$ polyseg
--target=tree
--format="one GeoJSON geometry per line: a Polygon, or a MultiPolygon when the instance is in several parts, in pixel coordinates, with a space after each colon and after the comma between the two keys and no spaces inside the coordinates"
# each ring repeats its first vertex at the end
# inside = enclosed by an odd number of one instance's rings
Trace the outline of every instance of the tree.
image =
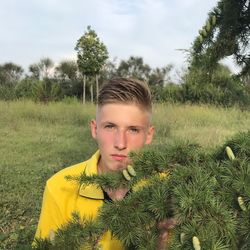
{"type": "Polygon", "coordinates": [[[139,79],[148,82],[150,85],[155,86],[162,86],[168,81],[170,81],[169,72],[173,69],[173,65],[171,64],[161,68],[151,68],[149,65],[145,63],[142,57],[132,56],[130,56],[128,60],[121,60],[119,64],[116,72],[118,76],[125,77],[130,77],[139,79]]]}
{"type": "Polygon", "coordinates": [[[112,78],[117,76],[117,70],[116,59],[115,57],[112,61],[108,60],[105,64],[101,71],[100,72],[100,81],[103,82],[104,82],[109,79],[113,79],[112,78]]]}
{"type": "Polygon", "coordinates": [[[12,100],[16,98],[15,92],[15,88],[20,81],[23,73],[23,71],[22,67],[11,62],[10,62],[2,65],[0,65],[0,99],[7,100],[12,100]]]}
{"type": "Polygon", "coordinates": [[[142,80],[148,81],[150,75],[151,69],[149,65],[144,63],[143,59],[142,57],[130,56],[128,60],[121,60],[121,61],[117,69],[117,75],[123,77],[129,77],[136,78],[142,80]]]}
{"type": "Polygon", "coordinates": [[[250,88],[248,78],[250,74],[250,52],[249,48],[250,26],[250,4],[248,0],[220,0],[214,8],[209,12],[205,23],[199,31],[199,35],[194,40],[192,47],[189,51],[189,69],[187,81],[184,86],[184,92],[194,100],[198,100],[215,104],[231,105],[238,104],[247,107],[249,104],[250,88]],[[221,65],[220,61],[230,55],[240,67],[242,71],[236,75],[230,74],[226,70],[222,71],[221,65]]]}
{"type": "MultiPolygon", "coordinates": [[[[86,75],[87,76],[96,76],[96,89],[97,95],[99,90],[98,83],[98,75],[103,66],[108,58],[108,52],[106,47],[103,42],[101,42],[96,33],[92,28],[91,30],[91,26],[88,26],[86,31],[83,36],[80,37],[77,42],[75,49],[77,52],[77,64],[80,71],[83,75],[84,79],[83,84],[83,102],[85,102],[86,75]]],[[[91,83],[91,99],[93,102],[93,86],[91,83]]]]}
{"type": "Polygon", "coordinates": [[[226,107],[228,107],[236,105],[241,107],[242,109],[249,108],[250,102],[250,92],[246,90],[246,88],[238,77],[234,77],[232,73],[227,66],[218,63],[216,67],[210,72],[202,66],[192,66],[186,73],[183,78],[182,91],[181,91],[184,102],[199,103],[206,103],[214,105],[220,105],[226,107]]]}
{"type": "Polygon", "coordinates": [[[77,63],[74,61],[63,61],[59,63],[59,64],[55,69],[55,75],[60,79],[65,81],[68,80],[75,80],[77,78],[78,72],[77,63]]]}
{"type": "Polygon", "coordinates": [[[37,63],[35,63],[29,66],[29,70],[34,78],[42,80],[43,79],[49,78],[50,75],[53,67],[54,65],[53,61],[49,58],[43,58],[37,63]]]}
{"type": "Polygon", "coordinates": [[[152,70],[151,75],[150,73],[149,79],[148,81],[150,85],[154,85],[163,86],[167,83],[170,83],[170,78],[169,74],[173,68],[173,66],[174,65],[170,64],[164,67],[160,68],[158,68],[158,67],[152,70]]]}
{"type": "Polygon", "coordinates": [[[61,91],[61,95],[64,96],[76,96],[80,98],[81,98],[81,83],[79,75],[78,68],[76,61],[70,60],[67,60],[60,62],[58,66],[55,69],[55,80],[59,82],[60,83],[61,91]]]}
{"type": "Polygon", "coordinates": [[[208,73],[211,73],[221,59],[232,55],[236,63],[241,67],[241,71],[240,75],[244,75],[250,72],[250,53],[249,49],[250,25],[250,2],[247,0],[220,0],[209,14],[205,24],[199,31],[199,36],[195,40],[192,47],[191,60],[191,65],[202,65],[202,67],[207,69],[208,73]]]}
{"type": "Polygon", "coordinates": [[[0,84],[5,85],[16,85],[17,83],[21,78],[24,71],[21,66],[18,65],[10,62],[2,65],[0,65],[0,84]]]}

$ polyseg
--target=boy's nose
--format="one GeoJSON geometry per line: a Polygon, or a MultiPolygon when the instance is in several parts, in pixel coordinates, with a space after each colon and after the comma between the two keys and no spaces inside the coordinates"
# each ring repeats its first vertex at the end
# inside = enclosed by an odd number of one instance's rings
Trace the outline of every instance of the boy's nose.
{"type": "Polygon", "coordinates": [[[126,133],[125,131],[117,131],[116,135],[115,136],[115,140],[114,145],[117,149],[121,150],[126,148],[127,144],[126,133]]]}

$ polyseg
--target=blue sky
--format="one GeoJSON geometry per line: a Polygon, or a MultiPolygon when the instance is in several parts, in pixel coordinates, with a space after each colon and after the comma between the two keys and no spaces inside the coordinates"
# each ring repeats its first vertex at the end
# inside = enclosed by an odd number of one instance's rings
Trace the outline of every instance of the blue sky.
{"type": "Polygon", "coordinates": [[[74,49],[76,42],[85,31],[89,24],[108,48],[110,59],[116,58],[117,62],[122,59],[128,59],[131,55],[143,57],[145,62],[152,67],[163,67],[170,63],[180,68],[185,65],[186,55],[178,49],[189,49],[200,28],[205,22],[209,11],[216,6],[217,0],[209,0],[205,1],[195,0],[92,0],[1,0],[0,11],[0,64],[11,61],[26,68],[31,64],[37,62],[44,57],[49,57],[56,63],[68,59],[76,59],[76,53],[74,49]]]}

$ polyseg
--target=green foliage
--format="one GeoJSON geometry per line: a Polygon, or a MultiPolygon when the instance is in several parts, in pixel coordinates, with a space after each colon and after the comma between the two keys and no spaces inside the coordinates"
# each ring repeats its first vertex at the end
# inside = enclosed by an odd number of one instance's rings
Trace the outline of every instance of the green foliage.
{"type": "Polygon", "coordinates": [[[99,237],[105,230],[105,226],[101,224],[97,221],[89,220],[83,219],[85,218],[80,218],[79,214],[75,213],[72,216],[72,220],[66,225],[59,229],[55,234],[51,235],[51,239],[36,239],[35,243],[38,249],[44,250],[51,249],[55,250],[60,249],[64,250],[73,249],[82,249],[81,246],[85,245],[85,249],[97,250],[99,249],[98,242],[99,237]]]}
{"type": "Polygon", "coordinates": [[[227,107],[231,106],[236,105],[247,108],[250,104],[250,92],[248,92],[244,85],[239,79],[232,77],[228,68],[222,65],[218,65],[216,69],[211,72],[208,70],[201,69],[200,67],[194,67],[190,69],[186,76],[185,81],[183,85],[183,98],[185,102],[189,101],[193,103],[208,103],[218,105],[227,106],[227,107]]]}
{"type": "MultiPolygon", "coordinates": [[[[249,238],[250,192],[250,158],[243,152],[249,152],[250,131],[235,136],[224,144],[228,145],[232,141],[238,145],[244,145],[246,151],[241,151],[241,158],[233,161],[227,158],[223,161],[219,161],[211,154],[205,151],[197,145],[185,143],[159,148],[143,151],[132,155],[133,161],[137,174],[134,178],[132,189],[143,180],[144,185],[134,190],[122,200],[104,204],[100,209],[99,217],[93,221],[91,231],[82,228],[81,234],[95,235],[90,242],[96,243],[98,233],[95,229],[95,223],[99,222],[101,226],[99,233],[103,233],[103,230],[108,229],[122,241],[126,249],[157,249],[159,233],[158,223],[167,218],[175,217],[178,222],[176,227],[172,231],[172,236],[169,242],[168,249],[193,249],[192,237],[198,237],[202,249],[247,249],[250,243],[249,238]],[[243,200],[247,209],[243,210],[238,201],[239,195],[243,200]],[[177,155],[181,156],[180,160],[177,155]]],[[[62,239],[66,244],[68,239],[77,232],[70,223],[64,227],[64,233],[57,239],[59,243],[62,239]]],[[[101,179],[94,175],[92,181],[96,180],[96,184],[103,186],[107,183],[105,179],[108,175],[101,179]]],[[[110,188],[115,188],[122,183],[118,177],[117,184],[110,183],[110,188]]],[[[76,238],[70,243],[73,248],[79,243],[76,238]]],[[[80,183],[88,184],[90,180],[80,179],[80,183]]],[[[132,180],[126,183],[130,187],[132,180]]],[[[77,222],[77,227],[81,225],[81,222],[77,222]]],[[[120,172],[116,176],[123,176],[120,172]]],[[[237,158],[240,155],[236,153],[237,158]]]]}
{"type": "Polygon", "coordinates": [[[151,69],[148,64],[145,64],[142,57],[137,57],[131,56],[127,61],[123,60],[120,63],[117,69],[117,75],[123,77],[129,77],[136,78],[138,79],[147,81],[149,78],[150,73],[151,69]]]}
{"type": "Polygon", "coordinates": [[[15,100],[17,97],[15,92],[15,88],[21,79],[22,75],[24,71],[21,66],[15,64],[10,62],[11,63],[6,63],[2,65],[0,65],[0,100],[15,100]]]}
{"type": "Polygon", "coordinates": [[[33,78],[40,80],[49,78],[52,69],[54,64],[52,60],[49,58],[46,57],[41,59],[40,60],[38,63],[31,64],[29,67],[29,71],[31,72],[33,78]]]}
{"type": "Polygon", "coordinates": [[[249,74],[250,61],[249,46],[250,23],[249,14],[250,6],[249,1],[245,0],[240,1],[236,0],[220,0],[214,8],[208,13],[208,17],[204,26],[199,30],[199,34],[194,41],[190,54],[189,62],[190,64],[190,72],[185,87],[184,93],[185,99],[194,102],[212,103],[217,105],[230,106],[235,104],[248,109],[250,102],[250,93],[248,84],[246,79],[249,74]],[[234,60],[241,68],[241,72],[236,76],[231,76],[220,67],[219,61],[227,57],[233,55],[234,60]]]}
{"type": "Polygon", "coordinates": [[[83,89],[82,84],[83,80],[75,61],[62,61],[55,69],[53,77],[52,72],[53,62],[48,58],[41,59],[38,63],[30,65],[31,76],[27,76],[23,79],[18,67],[9,63],[0,67],[0,79],[7,79],[6,76],[11,75],[10,79],[15,79],[15,81],[0,83],[0,99],[5,100],[14,100],[20,98],[32,98],[46,102],[57,100],[66,97],[76,97],[79,99],[85,96],[87,101],[94,101],[94,90],[97,94],[100,85],[109,79],[118,75],[125,77],[135,77],[147,81],[150,85],[153,96],[155,102],[184,103],[205,103],[214,105],[228,107],[236,105],[246,110],[250,105],[250,97],[249,78],[247,74],[240,78],[233,76],[229,69],[225,66],[216,63],[213,69],[209,67],[209,58],[203,57],[201,65],[205,67],[191,67],[187,73],[183,73],[182,84],[174,84],[171,80],[170,73],[173,68],[171,64],[161,68],[150,68],[148,64],[144,63],[143,58],[131,56],[128,60],[123,60],[117,65],[113,62],[108,62],[101,69],[98,76],[99,82],[95,85],[95,79],[92,77],[88,77],[88,81],[83,89]],[[54,82],[52,83],[42,83],[40,82],[54,82]],[[1,78],[2,73],[5,78],[1,78]]]}
{"type": "Polygon", "coordinates": [[[154,98],[156,102],[165,102],[180,103],[184,102],[183,87],[182,85],[171,83],[169,83],[163,87],[161,86],[151,86],[151,91],[154,98]]]}
{"type": "MultiPolygon", "coordinates": [[[[86,100],[86,76],[96,76],[96,97],[98,94],[99,84],[98,79],[98,75],[105,63],[108,58],[108,52],[106,47],[103,42],[101,42],[95,31],[88,26],[86,31],[83,36],[78,39],[75,49],[77,52],[77,62],[78,68],[80,72],[83,77],[83,83],[82,100],[84,104],[86,100]]],[[[91,102],[93,102],[93,84],[91,84],[90,87],[91,102]]]]}
{"type": "Polygon", "coordinates": [[[148,80],[149,85],[154,86],[152,85],[163,86],[167,83],[171,82],[170,77],[169,75],[172,69],[173,69],[173,65],[172,64],[168,64],[167,66],[160,68],[158,68],[152,69],[148,80]]]}
{"type": "Polygon", "coordinates": [[[36,84],[38,84],[39,81],[33,78],[26,77],[16,85],[15,89],[15,93],[18,99],[19,98],[25,98],[32,99],[33,97],[33,96],[32,90],[36,84]]]}
{"type": "Polygon", "coordinates": [[[77,42],[75,49],[77,52],[77,63],[80,70],[82,74],[89,75],[94,75],[99,73],[105,62],[108,58],[108,52],[106,46],[101,42],[96,33],[90,26],[89,27],[88,25],[87,30],[84,34],[77,42]]]}
{"type": "Polygon", "coordinates": [[[77,63],[74,61],[62,61],[55,69],[55,75],[54,80],[59,83],[60,87],[60,92],[61,96],[66,97],[77,97],[80,99],[82,92],[81,84],[81,79],[79,78],[79,74],[77,66],[77,63]]]}
{"type": "Polygon", "coordinates": [[[21,66],[15,64],[10,62],[11,63],[6,63],[2,65],[0,65],[0,85],[7,85],[12,86],[16,85],[19,80],[20,80],[22,75],[24,71],[21,66]]]}
{"type": "Polygon", "coordinates": [[[15,92],[15,88],[12,86],[10,86],[0,85],[0,100],[8,101],[9,100],[15,100],[16,98],[15,92]]]}
{"type": "Polygon", "coordinates": [[[51,80],[47,79],[43,81],[37,81],[32,90],[32,93],[35,101],[44,102],[42,103],[47,103],[51,101],[55,101],[59,99],[60,87],[58,83],[55,83],[51,80]]]}
{"type": "Polygon", "coordinates": [[[250,32],[249,23],[249,12],[250,6],[249,1],[245,0],[237,1],[239,0],[219,0],[215,8],[208,13],[208,17],[204,26],[203,26],[199,35],[195,40],[193,44],[192,51],[191,65],[198,66],[204,69],[209,68],[215,68],[218,61],[230,55],[234,55],[234,58],[238,65],[242,67],[241,75],[249,73],[249,67],[250,63],[249,54],[249,36],[250,32]],[[207,65],[203,65],[204,59],[207,61],[207,65]]]}
{"type": "Polygon", "coordinates": [[[166,83],[170,82],[170,78],[169,74],[173,67],[172,63],[167,65],[167,66],[161,68],[155,67],[157,68],[152,68],[147,64],[144,61],[142,57],[130,56],[128,60],[121,60],[116,70],[115,76],[126,77],[130,77],[139,79],[148,82],[149,85],[155,87],[155,86],[159,86],[163,87],[166,83]]]}
{"type": "Polygon", "coordinates": [[[232,74],[228,67],[220,64],[217,64],[215,69],[211,70],[208,68],[195,67],[191,67],[186,73],[183,73],[183,77],[182,84],[175,84],[170,82],[164,86],[152,85],[151,88],[155,101],[159,102],[188,103],[204,103],[213,105],[226,107],[237,106],[241,107],[243,109],[248,109],[250,105],[250,90],[246,82],[246,78],[241,79],[232,75],[232,74]]]}
{"type": "MultiPolygon", "coordinates": [[[[52,81],[55,81],[59,86],[60,90],[58,93],[60,99],[60,96],[65,97],[70,97],[75,98],[79,100],[82,94],[82,83],[80,79],[72,80],[56,80],[56,79],[52,81]]],[[[89,88],[87,88],[87,94],[89,94],[89,88]]]]}
{"type": "Polygon", "coordinates": [[[230,139],[215,151],[215,153],[214,157],[218,160],[225,160],[228,158],[225,151],[225,147],[228,146],[230,147],[236,156],[238,158],[242,158],[247,157],[250,161],[250,150],[249,152],[250,144],[250,132],[248,133],[239,133],[236,135],[231,139],[230,139]]]}
{"type": "Polygon", "coordinates": [[[66,81],[69,80],[76,80],[77,78],[78,71],[77,70],[77,65],[75,61],[62,61],[55,69],[55,75],[57,75],[59,79],[66,81]]]}

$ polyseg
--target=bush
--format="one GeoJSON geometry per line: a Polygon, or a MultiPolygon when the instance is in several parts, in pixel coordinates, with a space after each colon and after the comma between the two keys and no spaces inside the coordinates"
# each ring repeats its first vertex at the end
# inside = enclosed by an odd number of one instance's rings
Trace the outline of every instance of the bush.
{"type": "Polygon", "coordinates": [[[163,87],[161,86],[155,86],[151,87],[152,94],[154,99],[155,100],[159,102],[183,102],[183,99],[182,86],[177,84],[171,83],[170,83],[163,87]]]}
{"type": "Polygon", "coordinates": [[[15,90],[14,86],[6,85],[0,85],[0,100],[8,101],[10,100],[14,100],[16,99],[15,90]]]}
{"type": "Polygon", "coordinates": [[[33,92],[32,90],[34,100],[37,101],[45,103],[47,103],[51,101],[56,101],[60,99],[60,85],[57,83],[56,83],[49,79],[46,79],[42,81],[37,81],[33,88],[33,92]]]}
{"type": "Polygon", "coordinates": [[[183,85],[183,98],[185,102],[198,103],[205,103],[217,105],[221,105],[227,107],[237,105],[241,107],[248,107],[250,104],[250,93],[242,83],[240,80],[230,74],[230,70],[221,65],[212,73],[205,72],[200,69],[195,68],[190,70],[186,76],[185,81],[183,85]]]}
{"type": "Polygon", "coordinates": [[[39,81],[37,79],[31,78],[25,78],[16,85],[15,89],[15,93],[18,99],[19,98],[33,98],[33,94],[32,90],[34,87],[39,81]]]}

